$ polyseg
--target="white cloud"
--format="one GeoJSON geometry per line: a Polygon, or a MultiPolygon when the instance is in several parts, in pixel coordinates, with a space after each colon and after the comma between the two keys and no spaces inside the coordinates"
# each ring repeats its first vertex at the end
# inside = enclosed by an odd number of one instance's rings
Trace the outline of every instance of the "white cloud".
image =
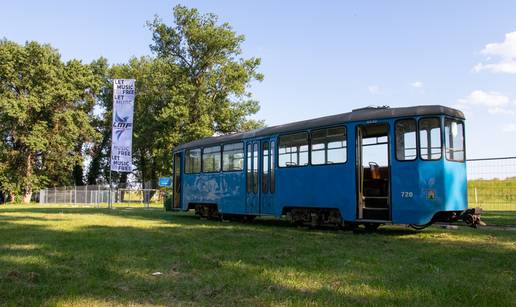
{"type": "Polygon", "coordinates": [[[382,89],[381,88],[380,86],[376,85],[370,85],[369,87],[368,85],[368,90],[371,94],[375,95],[380,93],[382,89]]]}
{"type": "Polygon", "coordinates": [[[481,53],[488,55],[499,56],[503,58],[516,58],[516,31],[514,32],[506,33],[504,42],[500,43],[495,43],[487,44],[481,53]]]}
{"type": "Polygon", "coordinates": [[[505,60],[502,60],[501,62],[493,64],[487,64],[479,63],[475,65],[473,69],[475,72],[479,72],[484,70],[489,71],[495,73],[503,73],[516,74],[516,61],[509,59],[505,60]]]}
{"type": "Polygon", "coordinates": [[[504,125],[503,128],[502,128],[504,132],[516,133],[516,124],[512,123],[510,124],[504,125]]]}
{"type": "Polygon", "coordinates": [[[516,30],[515,32],[506,33],[504,42],[498,43],[491,43],[486,45],[481,51],[481,53],[487,56],[486,60],[488,63],[479,63],[474,66],[473,70],[477,72],[484,71],[488,71],[496,73],[507,73],[516,74],[516,30]],[[491,61],[492,57],[498,58],[498,62],[492,63],[488,62],[491,61]]]}
{"type": "Polygon", "coordinates": [[[410,84],[410,85],[415,88],[421,88],[423,87],[423,83],[420,81],[415,81],[410,84]]]}
{"type": "Polygon", "coordinates": [[[458,100],[456,106],[460,109],[468,109],[472,106],[476,106],[485,107],[490,114],[514,114],[514,110],[511,109],[511,100],[509,97],[497,92],[492,91],[488,92],[480,90],[475,90],[466,97],[458,100]]]}

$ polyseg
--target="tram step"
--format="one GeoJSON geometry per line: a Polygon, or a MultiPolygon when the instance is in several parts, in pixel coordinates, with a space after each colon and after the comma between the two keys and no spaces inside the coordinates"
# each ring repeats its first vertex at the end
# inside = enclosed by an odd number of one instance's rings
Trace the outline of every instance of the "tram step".
{"type": "Polygon", "coordinates": [[[389,220],[389,212],[388,208],[369,208],[365,207],[364,209],[363,207],[363,218],[366,219],[385,220],[389,220]]]}
{"type": "Polygon", "coordinates": [[[355,221],[360,222],[370,222],[379,223],[388,224],[392,224],[392,221],[388,220],[384,220],[370,219],[358,219],[355,221]]]}
{"type": "Polygon", "coordinates": [[[365,207],[370,208],[388,208],[389,206],[389,198],[387,197],[364,197],[365,207]]]}

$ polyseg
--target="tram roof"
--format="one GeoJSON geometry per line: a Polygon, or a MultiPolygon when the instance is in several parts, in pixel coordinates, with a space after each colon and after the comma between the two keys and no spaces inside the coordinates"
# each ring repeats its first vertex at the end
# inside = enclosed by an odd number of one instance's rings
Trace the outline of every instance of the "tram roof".
{"type": "Polygon", "coordinates": [[[449,107],[437,105],[423,105],[425,106],[402,107],[394,108],[386,107],[369,107],[356,109],[351,112],[321,117],[280,125],[262,128],[246,132],[210,137],[197,140],[177,146],[175,151],[187,148],[192,148],[231,142],[237,142],[249,138],[271,135],[301,130],[334,125],[350,122],[368,120],[385,119],[401,117],[437,115],[446,115],[463,119],[465,118],[463,112],[449,107]]]}

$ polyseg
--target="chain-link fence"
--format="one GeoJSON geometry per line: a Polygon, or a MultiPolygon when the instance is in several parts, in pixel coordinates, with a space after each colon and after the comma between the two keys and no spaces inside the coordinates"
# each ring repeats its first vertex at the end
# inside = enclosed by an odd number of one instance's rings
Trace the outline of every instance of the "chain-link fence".
{"type": "Polygon", "coordinates": [[[162,202],[162,194],[159,190],[153,189],[140,189],[136,188],[130,189],[109,189],[109,185],[87,185],[83,186],[72,186],[48,188],[40,191],[39,196],[39,204],[68,204],[83,205],[106,206],[110,203],[117,204],[143,204],[141,205],[157,204],[162,202]]]}
{"type": "MultiPolygon", "coordinates": [[[[497,210],[516,211],[516,157],[504,157],[502,158],[468,159],[467,163],[468,177],[468,191],[469,207],[481,207],[486,210],[497,210]]],[[[106,205],[109,203],[111,196],[111,202],[117,204],[141,204],[145,205],[162,203],[163,199],[163,194],[157,189],[125,188],[113,189],[110,194],[109,185],[89,185],[87,186],[75,186],[50,188],[39,191],[39,202],[42,204],[87,204],[99,206],[106,205]]]]}
{"type": "Polygon", "coordinates": [[[516,157],[504,157],[502,158],[468,159],[467,163],[468,175],[468,191],[469,207],[481,207],[485,210],[495,210],[516,211],[516,157]]]}

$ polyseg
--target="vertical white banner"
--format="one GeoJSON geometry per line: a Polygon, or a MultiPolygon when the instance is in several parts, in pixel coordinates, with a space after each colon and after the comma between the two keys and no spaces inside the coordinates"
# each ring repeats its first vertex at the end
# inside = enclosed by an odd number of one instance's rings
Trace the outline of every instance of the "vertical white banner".
{"type": "Polygon", "coordinates": [[[111,157],[111,170],[119,172],[132,172],[132,143],[133,117],[135,90],[135,79],[113,79],[113,109],[112,132],[111,157]]]}

